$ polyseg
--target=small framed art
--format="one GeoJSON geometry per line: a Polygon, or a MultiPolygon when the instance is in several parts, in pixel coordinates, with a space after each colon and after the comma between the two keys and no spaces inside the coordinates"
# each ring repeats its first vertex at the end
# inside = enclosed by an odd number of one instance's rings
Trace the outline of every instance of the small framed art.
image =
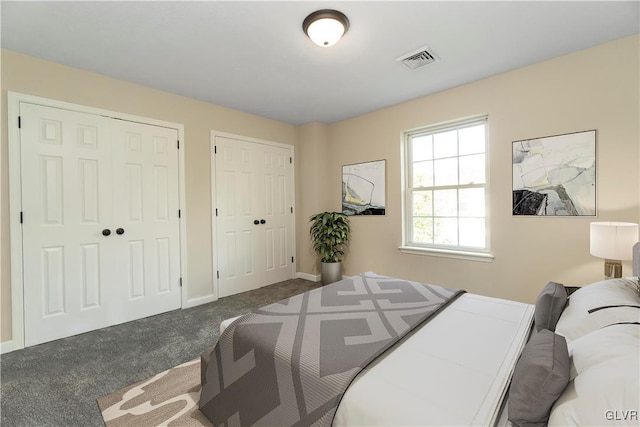
{"type": "Polygon", "coordinates": [[[342,166],[342,212],[347,215],[385,215],[385,160],[378,160],[369,162],[346,165],[342,166]]]}

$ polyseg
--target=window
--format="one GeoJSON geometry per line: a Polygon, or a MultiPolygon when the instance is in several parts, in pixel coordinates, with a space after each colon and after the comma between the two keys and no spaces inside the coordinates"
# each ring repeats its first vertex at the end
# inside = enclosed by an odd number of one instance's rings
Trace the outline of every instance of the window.
{"type": "Polygon", "coordinates": [[[405,233],[403,249],[425,250],[443,253],[488,257],[488,240],[486,210],[486,117],[477,118],[429,127],[405,133],[404,202],[405,209],[404,226],[405,233]]]}

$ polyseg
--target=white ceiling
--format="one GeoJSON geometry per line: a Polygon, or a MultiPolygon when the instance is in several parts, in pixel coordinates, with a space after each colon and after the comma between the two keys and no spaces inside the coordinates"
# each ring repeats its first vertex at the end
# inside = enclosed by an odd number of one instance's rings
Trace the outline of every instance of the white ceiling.
{"type": "Polygon", "coordinates": [[[448,1],[293,1],[240,1],[42,2],[1,0],[1,41],[4,48],[158,89],[297,125],[315,121],[331,123],[520,67],[637,33],[640,28],[640,2],[588,1],[512,1],[508,2],[448,1]],[[348,16],[351,26],[344,39],[332,48],[316,47],[302,32],[301,23],[310,12],[326,8],[338,9],[348,16]],[[394,59],[425,45],[439,58],[439,62],[411,71],[394,59]]]}

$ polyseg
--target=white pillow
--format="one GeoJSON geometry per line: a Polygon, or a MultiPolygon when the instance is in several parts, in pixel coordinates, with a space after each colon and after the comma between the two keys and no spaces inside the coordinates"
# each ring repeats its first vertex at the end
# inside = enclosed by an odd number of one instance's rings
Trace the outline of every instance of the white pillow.
{"type": "MultiPolygon", "coordinates": [[[[640,372],[640,324],[616,324],[593,332],[573,341],[568,350],[571,359],[570,372],[570,380],[595,366],[612,362],[622,363],[616,359],[636,358],[635,372],[640,372]]],[[[640,388],[640,376],[635,377],[640,388]]]]}
{"type": "Polygon", "coordinates": [[[600,329],[613,323],[626,322],[640,322],[640,308],[630,307],[621,307],[600,309],[589,314],[589,310],[607,306],[630,305],[640,307],[640,297],[637,293],[634,281],[628,279],[620,278],[598,282],[582,287],[570,295],[566,306],[556,326],[555,332],[565,337],[569,345],[574,340],[586,334],[600,329]]]}
{"type": "Polygon", "coordinates": [[[609,326],[584,336],[574,341],[570,350],[572,357],[571,369],[573,378],[552,408],[548,426],[629,425],[638,426],[640,394],[640,325],[630,324],[609,326]]]}
{"type": "MultiPolygon", "coordinates": [[[[637,276],[630,276],[625,278],[628,280],[631,280],[634,284],[636,293],[640,296],[640,276],[636,277],[637,276]]],[[[640,259],[638,261],[640,264],[640,259]]]]}

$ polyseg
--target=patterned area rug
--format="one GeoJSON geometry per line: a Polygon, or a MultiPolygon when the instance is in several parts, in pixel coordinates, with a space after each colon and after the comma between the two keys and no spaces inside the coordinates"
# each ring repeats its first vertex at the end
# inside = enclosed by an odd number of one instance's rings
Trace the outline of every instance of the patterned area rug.
{"type": "Polygon", "coordinates": [[[201,387],[200,382],[200,360],[199,358],[175,367],[115,392],[102,397],[97,400],[106,427],[135,426],[211,426],[211,422],[198,410],[198,401],[201,387]]]}

